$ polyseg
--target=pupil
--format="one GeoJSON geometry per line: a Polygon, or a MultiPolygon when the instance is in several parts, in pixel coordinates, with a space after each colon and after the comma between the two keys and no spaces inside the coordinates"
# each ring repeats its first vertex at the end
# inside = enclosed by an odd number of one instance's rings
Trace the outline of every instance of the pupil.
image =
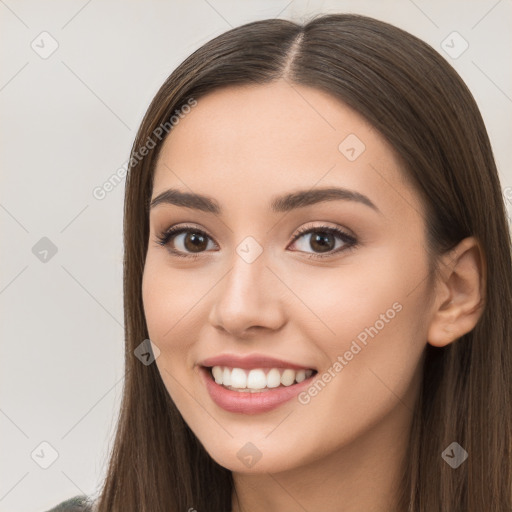
{"type": "Polygon", "coordinates": [[[333,235],[328,233],[324,233],[322,234],[318,234],[313,236],[311,246],[315,249],[319,250],[321,252],[327,252],[333,248],[330,247],[329,240],[332,242],[333,235]],[[318,244],[319,248],[313,247],[318,244]]]}
{"type": "Polygon", "coordinates": [[[202,235],[195,233],[189,236],[188,234],[185,240],[185,245],[187,249],[187,250],[191,250],[194,251],[198,249],[201,250],[201,249],[205,249],[205,247],[201,247],[201,244],[204,244],[205,239],[202,235]],[[193,245],[189,245],[189,242],[193,243],[191,244],[193,245]]]}

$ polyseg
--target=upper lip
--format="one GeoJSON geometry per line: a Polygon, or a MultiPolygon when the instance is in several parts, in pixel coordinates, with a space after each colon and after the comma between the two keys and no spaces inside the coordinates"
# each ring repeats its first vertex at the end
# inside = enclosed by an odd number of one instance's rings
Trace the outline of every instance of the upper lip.
{"type": "Polygon", "coordinates": [[[232,368],[254,369],[255,368],[288,368],[298,370],[314,369],[313,367],[306,365],[302,365],[279,359],[263,354],[254,354],[246,356],[241,356],[233,354],[220,354],[220,355],[205,359],[198,364],[206,367],[221,366],[226,366],[232,368]]]}

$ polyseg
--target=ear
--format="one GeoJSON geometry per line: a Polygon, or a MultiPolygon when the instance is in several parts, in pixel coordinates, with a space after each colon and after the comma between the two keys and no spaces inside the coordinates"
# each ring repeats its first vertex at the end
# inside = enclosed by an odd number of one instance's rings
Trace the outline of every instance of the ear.
{"type": "Polygon", "coordinates": [[[429,344],[438,347],[443,347],[456,340],[473,329],[480,318],[485,304],[486,274],[486,267],[484,255],[480,245],[475,237],[468,237],[460,242],[456,247],[442,256],[440,262],[438,280],[436,288],[433,315],[429,326],[427,339],[429,344]]]}

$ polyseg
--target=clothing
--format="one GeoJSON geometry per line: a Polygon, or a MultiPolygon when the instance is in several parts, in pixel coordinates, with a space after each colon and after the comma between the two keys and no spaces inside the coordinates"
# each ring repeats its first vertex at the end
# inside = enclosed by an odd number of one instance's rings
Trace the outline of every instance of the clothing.
{"type": "Polygon", "coordinates": [[[78,495],[63,502],[51,509],[45,512],[93,512],[93,502],[85,495],[78,495]]]}

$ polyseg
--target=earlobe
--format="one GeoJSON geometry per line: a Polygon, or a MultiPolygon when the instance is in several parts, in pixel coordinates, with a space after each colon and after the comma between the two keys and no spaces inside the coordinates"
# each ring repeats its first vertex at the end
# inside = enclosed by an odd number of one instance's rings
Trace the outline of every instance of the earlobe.
{"type": "Polygon", "coordinates": [[[468,237],[460,242],[454,249],[441,257],[436,294],[427,339],[429,344],[439,347],[446,346],[472,330],[476,325],[483,311],[485,300],[486,274],[485,259],[480,245],[475,237],[468,237]]]}

